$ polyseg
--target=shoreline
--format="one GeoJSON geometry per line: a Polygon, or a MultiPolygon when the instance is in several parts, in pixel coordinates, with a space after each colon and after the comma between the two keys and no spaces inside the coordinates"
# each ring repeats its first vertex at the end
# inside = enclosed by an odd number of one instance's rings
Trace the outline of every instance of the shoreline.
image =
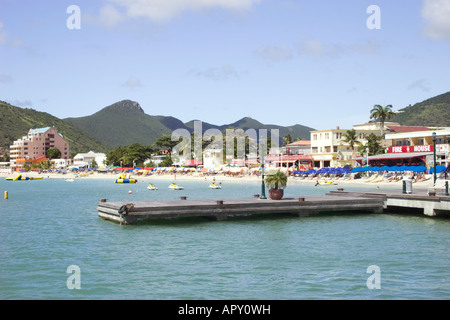
{"type": "MultiPolygon", "coordinates": [[[[221,183],[261,183],[261,177],[248,175],[236,177],[219,175],[198,175],[165,173],[167,174],[157,174],[146,176],[136,175],[132,174],[131,177],[140,181],[148,183],[155,181],[167,182],[186,181],[201,181],[221,183]]],[[[93,179],[114,180],[118,178],[119,174],[103,173],[89,173],[79,176],[73,173],[68,173],[64,174],[58,173],[43,173],[27,172],[22,175],[26,177],[41,177],[44,179],[93,179]]],[[[395,187],[402,188],[402,181],[391,182],[383,181],[374,183],[365,181],[365,179],[347,180],[336,179],[333,185],[335,187],[341,186],[370,187],[377,190],[381,187],[395,187]]],[[[315,186],[317,178],[309,179],[299,179],[295,177],[288,177],[288,184],[297,185],[306,185],[315,186]]],[[[425,189],[429,187],[433,186],[433,179],[413,183],[413,188],[421,188],[425,189]]],[[[19,173],[4,173],[0,172],[0,180],[4,180],[8,177],[14,177],[19,173]]]]}

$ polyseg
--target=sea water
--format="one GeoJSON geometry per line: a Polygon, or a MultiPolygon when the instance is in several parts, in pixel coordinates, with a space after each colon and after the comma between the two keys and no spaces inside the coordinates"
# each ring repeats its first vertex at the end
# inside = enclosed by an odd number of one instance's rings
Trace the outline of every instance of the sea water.
{"type": "MultiPolygon", "coordinates": [[[[211,190],[205,181],[179,181],[186,188],[181,191],[168,190],[168,182],[158,182],[159,191],[146,190],[147,184],[125,185],[114,184],[114,179],[79,179],[69,183],[62,179],[46,179],[39,181],[0,181],[0,192],[8,191],[9,199],[0,201],[0,299],[149,299],[153,300],[244,299],[294,300],[305,299],[450,299],[450,220],[410,214],[377,214],[355,213],[326,214],[304,218],[277,216],[267,216],[239,218],[216,222],[198,218],[154,221],[132,226],[121,226],[98,217],[96,207],[99,200],[131,202],[141,200],[192,198],[211,198],[252,197],[262,191],[259,183],[222,183],[222,190],[211,190]],[[74,288],[71,284],[74,278],[79,286],[74,288]]],[[[301,185],[288,185],[285,196],[302,196],[323,194],[338,187],[316,187],[301,185]]]]}

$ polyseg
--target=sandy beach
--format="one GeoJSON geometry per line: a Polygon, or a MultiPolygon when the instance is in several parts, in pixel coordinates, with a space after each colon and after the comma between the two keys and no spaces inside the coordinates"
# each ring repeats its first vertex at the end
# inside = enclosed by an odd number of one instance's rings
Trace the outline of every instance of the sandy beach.
{"type": "MultiPolygon", "coordinates": [[[[167,183],[185,181],[201,181],[223,183],[261,183],[261,176],[247,175],[235,177],[220,174],[214,175],[190,174],[179,174],[167,173],[165,174],[139,175],[131,174],[131,177],[143,183],[155,183],[159,181],[167,183]]],[[[24,177],[41,177],[44,179],[97,179],[114,180],[118,178],[120,174],[102,173],[92,172],[84,174],[66,173],[68,174],[54,173],[42,173],[28,172],[23,174],[24,177]]],[[[400,190],[402,187],[402,181],[390,182],[387,181],[375,182],[366,181],[365,177],[360,179],[350,180],[339,179],[333,180],[333,186],[364,186],[364,188],[373,187],[374,190],[385,187],[391,188],[397,186],[400,190]]],[[[290,176],[288,179],[288,185],[301,184],[314,186],[317,182],[317,178],[310,179],[306,179],[290,176]]],[[[431,178],[425,181],[414,182],[412,187],[416,188],[425,189],[433,185],[433,179],[431,178]]],[[[18,173],[4,173],[0,172],[0,179],[4,181],[7,177],[15,177],[18,173]]]]}

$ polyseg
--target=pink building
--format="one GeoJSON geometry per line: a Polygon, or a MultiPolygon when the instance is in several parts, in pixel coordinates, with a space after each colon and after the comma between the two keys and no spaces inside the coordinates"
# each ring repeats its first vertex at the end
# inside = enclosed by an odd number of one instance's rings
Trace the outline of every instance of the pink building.
{"type": "Polygon", "coordinates": [[[56,127],[45,127],[47,128],[30,129],[27,136],[23,136],[22,138],[15,141],[13,143],[10,147],[10,164],[11,168],[16,168],[16,160],[22,158],[31,160],[46,155],[48,149],[55,148],[59,149],[61,153],[61,159],[69,159],[70,155],[68,142],[64,139],[62,135],[58,133],[56,127]]]}

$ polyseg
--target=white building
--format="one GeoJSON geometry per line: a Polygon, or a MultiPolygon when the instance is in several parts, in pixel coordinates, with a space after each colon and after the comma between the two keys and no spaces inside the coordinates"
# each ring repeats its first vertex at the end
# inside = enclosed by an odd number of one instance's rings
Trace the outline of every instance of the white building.
{"type": "MultiPolygon", "coordinates": [[[[358,151],[358,145],[354,144],[353,150],[350,144],[343,141],[344,135],[349,129],[341,129],[340,127],[336,127],[336,129],[332,129],[311,131],[311,152],[314,162],[314,167],[322,168],[331,167],[343,167],[346,165],[353,165],[352,159],[360,155],[358,151]]],[[[372,133],[380,137],[381,132],[379,123],[366,123],[368,124],[354,125],[353,128],[356,132],[357,137],[357,141],[364,145],[367,144],[366,137],[372,133]]],[[[397,125],[394,123],[385,123],[385,127],[388,125],[397,125]]]]}
{"type": "Polygon", "coordinates": [[[89,153],[80,153],[76,155],[73,159],[73,166],[81,168],[92,168],[92,163],[94,159],[97,164],[99,168],[105,165],[106,159],[106,155],[103,153],[96,153],[92,151],[87,152],[89,153]]]}
{"type": "Polygon", "coordinates": [[[223,150],[221,149],[208,149],[203,152],[203,167],[206,168],[216,168],[220,167],[223,163],[223,150]]]}
{"type": "Polygon", "coordinates": [[[55,159],[51,160],[54,164],[55,169],[66,169],[71,165],[72,161],[69,159],[55,159]]]}

